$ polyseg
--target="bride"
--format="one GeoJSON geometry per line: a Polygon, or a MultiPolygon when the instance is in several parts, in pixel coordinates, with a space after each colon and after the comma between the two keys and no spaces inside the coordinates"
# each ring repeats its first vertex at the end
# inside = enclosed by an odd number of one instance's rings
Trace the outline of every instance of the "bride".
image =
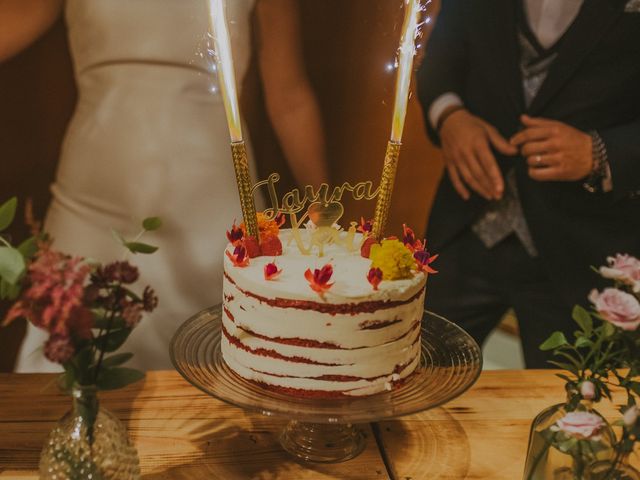
{"type": "MultiPolygon", "coordinates": [[[[119,258],[123,253],[110,234],[110,228],[131,236],[142,218],[157,215],[163,219],[163,227],[149,242],[161,247],[151,257],[137,256],[133,260],[141,269],[141,283],[153,285],[160,299],[160,307],[135,330],[125,347],[136,353],[132,365],[146,370],[171,368],[168,352],[169,340],[179,324],[198,310],[217,303],[221,299],[223,249],[226,242],[225,231],[235,219],[241,218],[224,111],[207,53],[208,0],[8,0],[0,3],[0,61],[22,50],[50,27],[62,11],[65,15],[79,94],[75,112],[66,132],[56,179],[51,188],[53,197],[44,228],[54,239],[54,247],[68,253],[105,261],[119,258]]],[[[250,58],[250,17],[255,7],[258,28],[259,62],[268,111],[297,182],[315,185],[327,179],[319,109],[304,72],[296,0],[250,0],[231,0],[226,5],[232,40],[237,79],[242,80],[250,58]]],[[[30,325],[15,369],[22,372],[55,370],[57,366],[45,361],[40,348],[46,335],[30,325]]]]}

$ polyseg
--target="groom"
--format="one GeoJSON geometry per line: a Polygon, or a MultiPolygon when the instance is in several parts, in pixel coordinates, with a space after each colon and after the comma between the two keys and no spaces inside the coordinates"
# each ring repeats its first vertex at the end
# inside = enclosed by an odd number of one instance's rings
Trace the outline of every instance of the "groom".
{"type": "Polygon", "coordinates": [[[440,253],[439,274],[430,278],[427,307],[456,321],[482,343],[509,307],[514,309],[518,317],[527,367],[544,368],[548,357],[537,347],[554,330],[574,331],[570,313],[574,303],[586,304],[589,290],[598,285],[598,277],[589,270],[617,252],[640,255],[640,0],[444,0],[418,76],[418,88],[431,139],[442,147],[447,171],[441,182],[430,217],[428,236],[431,250],[440,253]]]}

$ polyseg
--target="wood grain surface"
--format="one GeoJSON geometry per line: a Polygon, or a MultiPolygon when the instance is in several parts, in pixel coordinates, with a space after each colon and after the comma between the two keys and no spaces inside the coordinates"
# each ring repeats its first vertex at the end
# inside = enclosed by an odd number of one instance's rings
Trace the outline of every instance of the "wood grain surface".
{"type": "MultiPolygon", "coordinates": [[[[476,385],[465,395],[444,407],[399,419],[362,426],[367,437],[367,447],[364,453],[351,461],[334,465],[304,465],[287,456],[279,446],[278,437],[283,421],[246,412],[208,397],[187,383],[176,372],[150,372],[144,381],[123,390],[101,394],[102,405],[114,412],[125,424],[138,449],[144,479],[261,479],[321,479],[364,480],[387,479],[410,480],[467,479],[516,480],[521,478],[525,458],[530,422],[540,410],[563,399],[562,383],[549,371],[496,371],[484,373],[476,385]]],[[[56,421],[70,406],[70,399],[58,393],[50,375],[2,374],[0,378],[0,479],[36,479],[39,452],[45,437],[56,421]]],[[[614,409],[603,404],[600,412],[613,416],[614,409]]]]}

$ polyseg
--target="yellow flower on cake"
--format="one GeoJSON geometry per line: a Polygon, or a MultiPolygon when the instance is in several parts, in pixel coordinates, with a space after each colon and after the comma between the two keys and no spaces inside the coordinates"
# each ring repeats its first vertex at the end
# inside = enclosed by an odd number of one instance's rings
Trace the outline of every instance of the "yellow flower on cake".
{"type": "Polygon", "coordinates": [[[382,272],[384,280],[396,280],[410,278],[412,277],[416,268],[416,263],[412,253],[402,242],[397,239],[385,239],[379,244],[375,244],[371,247],[370,258],[372,262],[371,268],[379,268],[382,272]]]}

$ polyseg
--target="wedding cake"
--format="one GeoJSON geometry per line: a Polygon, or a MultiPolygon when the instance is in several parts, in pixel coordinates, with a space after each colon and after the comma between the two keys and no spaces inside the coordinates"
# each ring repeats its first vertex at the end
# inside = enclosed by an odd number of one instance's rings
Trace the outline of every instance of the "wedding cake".
{"type": "Polygon", "coordinates": [[[260,218],[261,246],[249,244],[241,229],[235,226],[228,234],[230,242],[225,252],[223,300],[222,351],[225,362],[237,374],[264,387],[297,396],[327,397],[368,395],[391,389],[400,384],[414,371],[420,360],[420,331],[427,274],[434,271],[428,265],[436,258],[427,253],[423,245],[406,226],[403,240],[392,238],[379,242],[367,237],[367,226],[363,223],[357,234],[355,224],[346,232],[335,225],[320,233],[314,229],[280,229],[276,221],[260,218]],[[325,237],[318,253],[311,250],[318,235],[325,237]]]}

